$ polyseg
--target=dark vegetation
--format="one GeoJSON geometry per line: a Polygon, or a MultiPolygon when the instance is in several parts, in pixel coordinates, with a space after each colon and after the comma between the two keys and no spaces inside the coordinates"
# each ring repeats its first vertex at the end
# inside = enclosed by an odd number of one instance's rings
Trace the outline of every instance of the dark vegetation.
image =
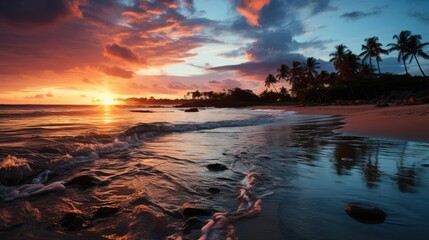
{"type": "Polygon", "coordinates": [[[383,49],[382,44],[378,42],[378,37],[366,38],[362,47],[362,51],[358,56],[342,44],[336,46],[335,51],[330,54],[331,60],[337,72],[318,71],[320,65],[314,57],[307,58],[305,62],[293,61],[289,65],[283,64],[277,68],[277,75],[268,74],[265,80],[266,90],[257,96],[252,90],[236,88],[219,92],[210,91],[206,92],[194,91],[188,92],[183,99],[170,100],[164,99],[131,98],[122,100],[128,104],[175,104],[181,107],[205,107],[209,106],[220,107],[241,107],[274,103],[289,104],[361,104],[388,102],[399,104],[408,104],[429,103],[429,79],[421,67],[418,58],[429,59],[429,55],[424,52],[424,47],[428,46],[429,42],[421,43],[421,35],[412,35],[410,31],[403,31],[398,35],[392,36],[395,42],[388,44],[389,49],[383,49]],[[381,55],[385,55],[396,51],[398,55],[397,62],[403,65],[405,71],[403,75],[382,73],[380,67],[381,55]],[[411,76],[408,72],[407,64],[411,64],[414,60],[418,66],[422,76],[411,76]],[[282,81],[290,85],[289,91],[284,87],[277,89],[275,85],[282,81]]]}

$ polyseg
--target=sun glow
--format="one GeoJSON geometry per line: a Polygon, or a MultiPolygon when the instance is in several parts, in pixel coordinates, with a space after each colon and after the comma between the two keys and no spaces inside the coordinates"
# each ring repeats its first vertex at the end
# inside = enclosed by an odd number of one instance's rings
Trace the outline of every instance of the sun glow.
{"type": "Polygon", "coordinates": [[[100,103],[103,105],[108,106],[118,104],[118,100],[117,102],[114,97],[110,94],[104,94],[100,99],[100,103]]]}

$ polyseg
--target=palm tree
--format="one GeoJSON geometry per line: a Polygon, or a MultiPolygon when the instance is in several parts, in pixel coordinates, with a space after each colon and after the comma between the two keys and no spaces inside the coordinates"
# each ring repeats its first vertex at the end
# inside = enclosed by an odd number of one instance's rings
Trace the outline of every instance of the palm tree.
{"type": "Polygon", "coordinates": [[[379,62],[382,61],[380,55],[381,54],[388,54],[388,51],[382,48],[382,44],[378,42],[378,37],[373,37],[365,39],[366,45],[362,45],[362,48],[363,52],[358,56],[360,57],[364,56],[362,60],[362,62],[366,61],[366,59],[369,59],[369,63],[372,67],[372,60],[371,62],[372,56],[376,58],[379,75],[381,75],[381,71],[380,69],[379,62]]]}
{"type": "Polygon", "coordinates": [[[368,76],[372,76],[374,73],[374,69],[372,65],[370,64],[368,64],[364,63],[366,64],[361,64],[359,70],[359,74],[364,77],[368,76]]]}
{"type": "Polygon", "coordinates": [[[293,61],[290,70],[290,74],[289,81],[291,85],[291,92],[296,93],[296,91],[302,87],[302,64],[298,61],[293,61]]]}
{"type": "Polygon", "coordinates": [[[333,64],[336,70],[338,71],[342,66],[344,62],[344,56],[349,52],[350,52],[345,45],[341,44],[336,46],[335,47],[336,51],[330,54],[329,56],[331,56],[330,62],[333,62],[333,64]]]}
{"type": "Polygon", "coordinates": [[[344,56],[343,61],[344,61],[341,67],[338,71],[338,73],[339,77],[345,81],[348,81],[355,76],[358,71],[360,66],[359,61],[359,57],[351,52],[352,51],[348,51],[344,56]]]}
{"type": "Polygon", "coordinates": [[[329,80],[330,75],[327,71],[323,70],[317,75],[316,79],[318,84],[318,85],[322,85],[324,86],[325,84],[329,84],[328,78],[329,80]]]}
{"type": "Polygon", "coordinates": [[[392,39],[396,39],[396,43],[391,43],[386,46],[390,46],[389,50],[390,52],[394,51],[398,51],[398,61],[399,63],[401,59],[402,60],[405,68],[406,73],[408,76],[408,69],[407,71],[406,61],[408,57],[410,57],[411,56],[407,55],[408,51],[408,46],[410,39],[411,35],[411,31],[401,31],[399,35],[394,35],[392,39]]]}
{"type": "Polygon", "coordinates": [[[304,73],[310,82],[311,83],[315,82],[314,81],[316,73],[317,75],[317,70],[315,70],[320,68],[318,61],[317,63],[316,60],[316,59],[312,57],[308,57],[306,60],[306,62],[304,64],[304,73]]]}
{"type": "Polygon", "coordinates": [[[280,67],[280,68],[277,69],[277,73],[276,78],[280,81],[282,79],[286,81],[290,74],[290,70],[288,66],[286,64],[282,64],[280,67]]]}
{"type": "Polygon", "coordinates": [[[286,88],[282,86],[280,89],[280,92],[278,92],[282,95],[287,96],[288,94],[288,92],[286,88]]]}
{"type": "Polygon", "coordinates": [[[274,76],[273,74],[268,74],[268,75],[265,80],[265,88],[266,86],[268,88],[273,87],[276,92],[277,93],[278,93],[277,89],[276,89],[274,84],[277,83],[278,83],[278,81],[274,76]]]}
{"type": "Polygon", "coordinates": [[[407,43],[408,50],[403,57],[407,58],[409,57],[410,59],[409,63],[411,63],[414,57],[423,76],[426,77],[426,76],[421,67],[417,58],[417,55],[422,57],[425,59],[429,59],[429,55],[424,52],[423,49],[425,46],[429,45],[429,42],[423,43],[421,43],[421,35],[413,35],[409,38],[408,45],[407,43]]]}

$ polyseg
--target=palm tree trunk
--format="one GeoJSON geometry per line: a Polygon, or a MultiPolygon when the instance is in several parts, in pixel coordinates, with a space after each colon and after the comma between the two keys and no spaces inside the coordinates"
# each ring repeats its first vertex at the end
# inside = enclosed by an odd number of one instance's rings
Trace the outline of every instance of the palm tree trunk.
{"type": "Polygon", "coordinates": [[[415,54],[414,57],[422,74],[425,78],[426,76],[423,71],[416,56],[415,54]]]}
{"type": "Polygon", "coordinates": [[[408,73],[406,63],[404,58],[403,61],[405,69],[407,75],[410,75],[408,73]]]}
{"type": "Polygon", "coordinates": [[[376,58],[378,70],[379,76],[381,76],[381,72],[379,64],[379,60],[377,59],[376,58]]]}
{"type": "Polygon", "coordinates": [[[274,85],[272,84],[273,87],[276,93],[278,94],[278,92],[274,85]]]}

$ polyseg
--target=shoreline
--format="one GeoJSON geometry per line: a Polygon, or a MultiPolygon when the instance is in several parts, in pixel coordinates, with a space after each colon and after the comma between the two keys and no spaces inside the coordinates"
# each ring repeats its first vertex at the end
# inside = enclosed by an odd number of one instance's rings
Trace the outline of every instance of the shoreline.
{"type": "Polygon", "coordinates": [[[393,106],[381,108],[373,105],[337,106],[312,106],[308,107],[286,106],[257,106],[253,109],[275,109],[295,112],[299,114],[314,115],[339,115],[344,116],[345,125],[338,131],[344,134],[372,137],[376,137],[416,141],[429,143],[429,104],[422,105],[398,106],[393,106]]]}

